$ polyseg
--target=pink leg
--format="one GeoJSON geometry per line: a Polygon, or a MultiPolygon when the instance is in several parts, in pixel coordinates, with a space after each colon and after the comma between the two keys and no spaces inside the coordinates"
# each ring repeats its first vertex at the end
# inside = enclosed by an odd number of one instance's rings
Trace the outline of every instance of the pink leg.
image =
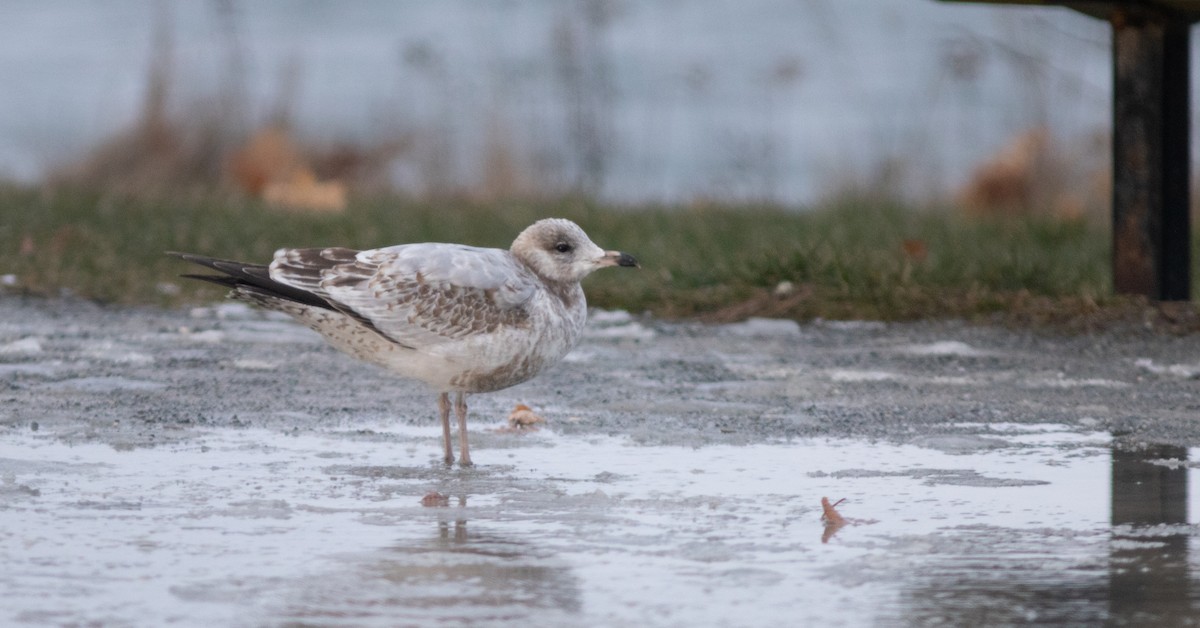
{"type": "Polygon", "coordinates": [[[456,396],[455,401],[455,411],[458,419],[460,446],[460,466],[468,467],[473,465],[469,455],[467,428],[467,407],[464,393],[459,392],[456,396]]]}
{"type": "Polygon", "coordinates": [[[451,406],[448,393],[440,393],[438,400],[438,404],[443,431],[444,443],[444,462],[448,465],[452,465],[454,461],[453,450],[451,444],[451,432],[449,416],[451,406]]]}

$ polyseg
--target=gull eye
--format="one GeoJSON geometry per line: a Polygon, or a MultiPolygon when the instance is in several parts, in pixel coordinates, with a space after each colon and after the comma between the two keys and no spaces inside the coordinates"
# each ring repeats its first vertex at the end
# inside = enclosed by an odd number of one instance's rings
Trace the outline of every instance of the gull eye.
{"type": "Polygon", "coordinates": [[[565,242],[560,242],[555,245],[555,250],[561,253],[568,253],[572,251],[573,247],[569,244],[565,242]]]}

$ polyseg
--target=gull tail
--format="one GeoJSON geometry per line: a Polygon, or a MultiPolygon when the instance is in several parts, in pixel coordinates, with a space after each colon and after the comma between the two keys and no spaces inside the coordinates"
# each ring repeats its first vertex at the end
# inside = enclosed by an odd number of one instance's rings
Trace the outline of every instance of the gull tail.
{"type": "Polygon", "coordinates": [[[233,289],[236,296],[247,296],[256,302],[263,303],[262,297],[271,297],[310,306],[338,311],[330,302],[311,292],[295,288],[271,279],[268,265],[241,262],[178,252],[167,252],[168,255],[217,271],[223,274],[183,274],[182,277],[205,281],[233,289]]]}
{"type": "Polygon", "coordinates": [[[279,282],[270,277],[269,266],[235,261],[177,252],[165,252],[168,255],[218,271],[223,274],[183,274],[182,277],[196,279],[227,287],[232,290],[230,296],[268,309],[281,311],[299,317],[305,308],[295,308],[293,304],[330,310],[349,317],[388,340],[402,346],[408,346],[398,342],[378,328],[372,321],[345,305],[316,293],[279,282]]]}

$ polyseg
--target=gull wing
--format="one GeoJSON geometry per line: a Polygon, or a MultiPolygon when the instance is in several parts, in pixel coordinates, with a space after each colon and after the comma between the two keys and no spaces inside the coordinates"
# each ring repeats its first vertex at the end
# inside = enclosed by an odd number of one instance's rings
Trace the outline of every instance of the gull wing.
{"type": "Polygon", "coordinates": [[[348,249],[284,249],[277,251],[269,272],[274,281],[319,295],[348,316],[368,322],[373,329],[396,343],[414,349],[478,334],[492,333],[505,327],[524,327],[530,318],[526,306],[538,288],[538,279],[504,250],[432,243],[404,245],[358,252],[348,249]]]}

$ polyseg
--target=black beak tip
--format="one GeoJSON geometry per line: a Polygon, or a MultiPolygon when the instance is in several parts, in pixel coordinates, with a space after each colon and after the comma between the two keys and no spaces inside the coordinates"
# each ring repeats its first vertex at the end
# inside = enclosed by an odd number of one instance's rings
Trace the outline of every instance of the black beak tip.
{"type": "Polygon", "coordinates": [[[622,252],[618,258],[618,266],[641,268],[640,265],[636,259],[627,253],[622,252]]]}

